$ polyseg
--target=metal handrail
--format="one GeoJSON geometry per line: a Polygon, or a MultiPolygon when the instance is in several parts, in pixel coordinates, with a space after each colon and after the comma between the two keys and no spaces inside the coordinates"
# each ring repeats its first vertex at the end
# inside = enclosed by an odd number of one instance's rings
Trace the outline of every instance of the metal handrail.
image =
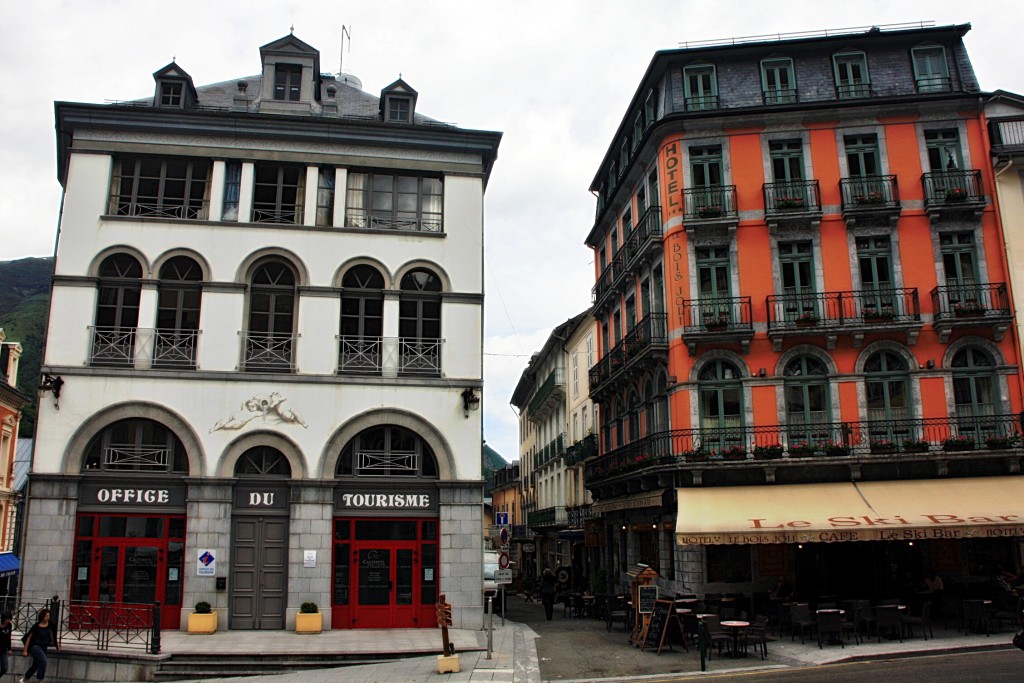
{"type": "Polygon", "coordinates": [[[72,643],[81,647],[91,647],[103,652],[112,649],[125,650],[141,650],[149,654],[159,654],[161,649],[161,616],[162,610],[160,602],[141,604],[71,600],[62,600],[55,596],[49,600],[35,601],[22,601],[18,595],[0,596],[0,605],[12,614],[14,632],[24,633],[37,622],[37,616],[42,609],[49,609],[51,618],[50,624],[55,633],[56,642],[62,646],[72,643]]]}
{"type": "Polygon", "coordinates": [[[856,326],[891,323],[896,324],[920,321],[920,306],[917,288],[891,288],[887,289],[828,292],[811,292],[766,296],[768,331],[820,327],[856,326]]]}
{"type": "Polygon", "coordinates": [[[840,185],[843,211],[866,210],[897,207],[901,205],[896,175],[869,175],[840,179],[840,185]]]}
{"type": "Polygon", "coordinates": [[[338,374],[352,373],[357,374],[381,374],[383,366],[383,337],[375,336],[342,335],[338,337],[339,343],[338,374]]]}
{"type": "Polygon", "coordinates": [[[444,339],[411,337],[398,337],[399,355],[399,374],[438,375],[441,371],[441,349],[444,339]]]}
{"type": "Polygon", "coordinates": [[[119,366],[133,367],[135,360],[135,350],[138,328],[134,327],[106,326],[91,326],[90,365],[119,366]]]}
{"type": "Polygon", "coordinates": [[[813,211],[820,211],[820,194],[818,180],[801,180],[766,183],[762,186],[766,213],[771,214],[784,214],[790,212],[813,211]]]}
{"type": "Polygon", "coordinates": [[[298,334],[280,333],[250,332],[245,335],[243,367],[246,371],[269,372],[290,372],[294,370],[294,347],[298,334]]]}
{"type": "Polygon", "coordinates": [[[949,319],[971,319],[997,317],[1004,317],[1010,315],[1009,297],[1006,283],[950,285],[937,287],[932,290],[931,295],[934,317],[937,322],[949,319]]]}
{"type": "Polygon", "coordinates": [[[969,203],[984,202],[985,198],[981,190],[981,170],[958,170],[954,171],[928,172],[921,175],[924,190],[926,206],[941,205],[945,206],[969,203]]]}
{"type": "Polygon", "coordinates": [[[713,186],[690,188],[684,190],[684,221],[691,220],[710,220],[737,216],[736,195],[736,185],[718,185],[713,186]]]}

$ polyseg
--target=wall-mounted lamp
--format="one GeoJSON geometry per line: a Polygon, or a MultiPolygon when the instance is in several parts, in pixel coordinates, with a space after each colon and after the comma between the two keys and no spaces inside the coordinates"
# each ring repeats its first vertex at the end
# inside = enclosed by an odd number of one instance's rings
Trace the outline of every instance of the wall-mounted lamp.
{"type": "Polygon", "coordinates": [[[766,369],[762,367],[758,371],[758,376],[762,378],[766,377],[766,369]]]}
{"type": "Polygon", "coordinates": [[[55,409],[59,410],[59,399],[64,380],[59,376],[44,374],[41,383],[38,388],[39,393],[48,391],[52,393],[55,401],[54,405],[55,409]]]}
{"type": "Polygon", "coordinates": [[[480,397],[472,387],[467,387],[461,394],[463,402],[465,417],[469,418],[469,412],[477,410],[480,404],[480,397]]]}
{"type": "Polygon", "coordinates": [[[926,366],[928,369],[932,369],[936,366],[934,360],[930,359],[926,361],[926,366]]]}

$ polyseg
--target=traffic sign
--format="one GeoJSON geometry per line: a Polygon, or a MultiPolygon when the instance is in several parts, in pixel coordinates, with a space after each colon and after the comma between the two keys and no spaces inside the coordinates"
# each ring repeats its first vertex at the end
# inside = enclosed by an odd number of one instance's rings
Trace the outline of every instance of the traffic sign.
{"type": "Polygon", "coordinates": [[[512,569],[499,569],[494,572],[494,579],[495,583],[500,584],[510,584],[512,581],[512,569]]]}
{"type": "Polygon", "coordinates": [[[509,512],[495,512],[495,524],[501,526],[505,526],[509,525],[509,512]]]}
{"type": "Polygon", "coordinates": [[[508,569],[510,564],[510,560],[509,556],[507,552],[502,552],[499,556],[499,562],[498,560],[499,569],[508,569]]]}
{"type": "Polygon", "coordinates": [[[500,544],[503,546],[507,546],[509,542],[509,530],[507,526],[501,528],[498,535],[500,544]]]}

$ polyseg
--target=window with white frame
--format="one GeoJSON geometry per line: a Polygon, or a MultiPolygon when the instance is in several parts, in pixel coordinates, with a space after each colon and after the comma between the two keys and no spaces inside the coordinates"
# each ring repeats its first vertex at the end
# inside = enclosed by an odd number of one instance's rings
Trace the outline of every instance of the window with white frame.
{"type": "Polygon", "coordinates": [[[110,211],[112,215],[184,219],[205,219],[209,176],[212,165],[210,160],[178,157],[137,157],[132,156],[118,158],[114,165],[111,187],[110,211]]]}
{"type": "Polygon", "coordinates": [[[288,164],[256,163],[254,171],[253,202],[252,207],[252,222],[259,223],[302,224],[304,189],[306,172],[304,166],[288,164]]]}
{"type": "Polygon", "coordinates": [[[371,172],[349,172],[347,181],[345,227],[396,230],[407,230],[438,233],[443,232],[443,182],[441,178],[427,176],[399,175],[371,172]]]}

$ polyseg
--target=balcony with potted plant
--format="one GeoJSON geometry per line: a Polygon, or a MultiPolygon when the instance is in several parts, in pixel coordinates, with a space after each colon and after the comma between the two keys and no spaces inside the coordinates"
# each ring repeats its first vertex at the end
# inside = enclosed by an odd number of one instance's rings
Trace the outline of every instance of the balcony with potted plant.
{"type": "Polygon", "coordinates": [[[709,299],[686,299],[682,301],[682,311],[684,324],[683,338],[691,355],[697,355],[698,345],[738,343],[740,352],[747,353],[753,334],[751,297],[718,297],[709,299]]]}
{"type": "Polygon", "coordinates": [[[873,175],[847,178],[839,180],[842,200],[842,212],[849,228],[859,220],[864,219],[875,223],[893,221],[900,215],[901,203],[896,175],[873,175]]]}
{"type": "Polygon", "coordinates": [[[976,218],[980,216],[986,204],[986,199],[982,190],[980,170],[970,169],[966,170],[952,170],[924,173],[922,177],[925,199],[925,208],[932,220],[969,216],[976,218]]]}
{"type": "Polygon", "coordinates": [[[947,342],[953,329],[974,328],[977,332],[990,331],[995,341],[1001,341],[1012,322],[1008,290],[1005,283],[997,282],[985,284],[951,284],[934,288],[931,293],[933,312],[933,326],[943,343],[947,342]]]}
{"type": "Polygon", "coordinates": [[[822,213],[818,180],[795,180],[789,181],[767,183],[763,185],[763,191],[766,221],[771,225],[782,223],[792,223],[816,226],[820,222],[822,213]]]}
{"type": "Polygon", "coordinates": [[[734,231],[738,223],[738,212],[736,208],[736,186],[714,185],[712,186],[688,188],[683,191],[684,209],[684,226],[689,234],[705,232],[713,230],[722,231],[734,231]]]}

